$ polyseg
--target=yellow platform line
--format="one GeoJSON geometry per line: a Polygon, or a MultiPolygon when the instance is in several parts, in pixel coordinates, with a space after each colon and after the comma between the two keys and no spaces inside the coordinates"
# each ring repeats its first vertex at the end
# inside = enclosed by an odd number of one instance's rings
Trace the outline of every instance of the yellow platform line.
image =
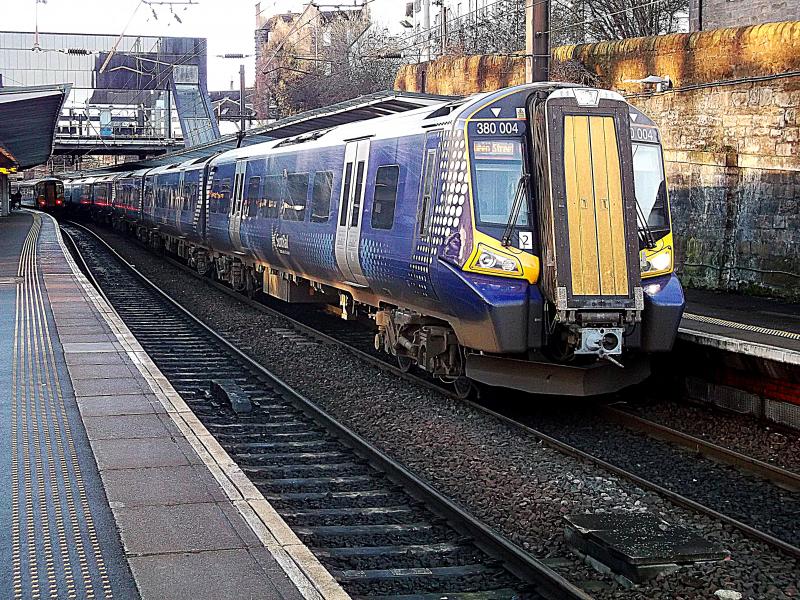
{"type": "Polygon", "coordinates": [[[684,313],[683,318],[689,320],[747,331],[767,335],[795,340],[800,340],[800,334],[792,332],[761,327],[753,325],[731,321],[714,317],[689,313],[684,313]]]}
{"type": "Polygon", "coordinates": [[[38,239],[41,229],[41,217],[34,214],[34,222],[21,251],[18,274],[22,281],[17,287],[15,309],[14,357],[12,363],[12,390],[15,400],[12,406],[12,583],[14,598],[41,598],[43,592],[39,579],[39,562],[42,561],[47,578],[47,591],[50,598],[65,597],[58,588],[53,542],[57,544],[63,570],[67,598],[112,598],[112,592],[90,508],[67,415],[40,278],[37,253],[38,239]],[[25,523],[30,589],[25,594],[22,555],[22,519],[25,523]],[[70,553],[72,549],[77,557],[82,590],[76,585],[70,553]],[[37,544],[36,515],[41,524],[42,542],[37,544]],[[99,585],[92,576],[90,562],[94,563],[99,579],[99,585]],[[66,507],[61,500],[60,481],[63,485],[66,507]],[[20,490],[24,492],[25,506],[22,510],[20,490]],[[46,448],[44,457],[41,452],[40,444],[44,440],[46,448]],[[38,489],[36,506],[33,501],[33,489],[38,489]],[[86,552],[86,540],[91,548],[91,557],[86,552]],[[20,447],[23,455],[22,466],[19,461],[20,447]],[[61,479],[55,462],[59,462],[61,479]],[[81,525],[80,515],[83,519],[85,533],[81,525]],[[69,534],[64,522],[69,521],[69,534]],[[49,487],[45,485],[45,470],[49,487]]]}
{"type": "MultiPolygon", "coordinates": [[[[48,363],[46,367],[52,378],[52,388],[55,392],[55,407],[63,425],[62,431],[66,445],[66,451],[62,454],[64,462],[62,466],[66,467],[67,457],[74,475],[77,491],[77,502],[75,506],[81,510],[86,528],[86,534],[92,553],[92,557],[100,578],[102,590],[98,590],[93,586],[85,585],[86,599],[91,600],[97,597],[97,592],[101,592],[103,598],[113,598],[109,579],[98,539],[95,525],[92,517],[81,469],[78,463],[74,442],[67,418],[66,410],[61,382],[57,375],[57,366],[50,331],[45,318],[44,322],[42,343],[45,350],[44,354],[48,363]]],[[[39,314],[45,316],[45,306],[38,271],[38,262],[35,268],[38,276],[34,279],[36,296],[38,302],[39,314]]],[[[83,575],[87,559],[84,547],[81,543],[79,554],[83,575]]],[[[91,580],[87,571],[83,581],[88,584],[91,580]]],[[[63,448],[63,442],[59,438],[59,447],[63,448]]],[[[79,528],[75,527],[76,534],[80,532],[79,528]]],[[[70,497],[70,502],[76,502],[70,497]]],[[[72,490],[68,487],[71,496],[72,490]]]]}
{"type": "MultiPolygon", "coordinates": [[[[59,487],[59,472],[56,468],[56,459],[60,464],[65,490],[68,490],[68,475],[63,458],[63,449],[60,442],[60,430],[61,424],[52,410],[52,391],[54,387],[53,378],[57,379],[56,373],[48,367],[45,357],[45,349],[42,335],[47,326],[46,315],[37,302],[35,291],[38,281],[35,256],[30,263],[30,277],[26,280],[30,306],[30,312],[33,316],[37,335],[34,339],[34,355],[37,359],[40,388],[49,391],[41,405],[42,419],[46,425],[45,429],[47,441],[45,445],[49,466],[49,479],[52,493],[47,497],[44,493],[44,486],[40,487],[40,503],[49,518],[41,520],[46,544],[46,553],[53,541],[57,544],[62,564],[67,598],[74,592],[75,586],[72,563],[69,559],[69,543],[65,528],[65,520],[70,518],[68,509],[62,505],[59,487]],[[49,530],[51,518],[54,525],[53,531],[49,530]],[[55,446],[56,452],[54,457],[53,450],[55,446]],[[44,373],[44,381],[40,378],[44,373]]],[[[55,566],[54,561],[45,557],[49,583],[51,575],[55,576],[55,566]]],[[[54,579],[50,588],[50,598],[56,598],[60,595],[54,579]]]]}

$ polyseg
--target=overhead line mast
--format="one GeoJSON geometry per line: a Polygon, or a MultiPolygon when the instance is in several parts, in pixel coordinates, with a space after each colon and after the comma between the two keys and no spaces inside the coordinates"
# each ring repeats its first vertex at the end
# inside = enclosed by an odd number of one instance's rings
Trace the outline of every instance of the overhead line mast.
{"type": "Polygon", "coordinates": [[[526,82],[532,82],[548,81],[549,77],[550,47],[550,0],[526,0],[525,10],[526,14],[526,82]]]}

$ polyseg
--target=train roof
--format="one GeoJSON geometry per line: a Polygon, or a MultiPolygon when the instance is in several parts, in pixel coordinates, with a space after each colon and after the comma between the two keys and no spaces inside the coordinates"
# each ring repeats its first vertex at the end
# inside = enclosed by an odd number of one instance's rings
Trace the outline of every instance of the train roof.
{"type": "Polygon", "coordinates": [[[39,183],[53,181],[60,182],[64,180],[58,177],[42,177],[44,178],[39,178],[28,180],[21,180],[17,182],[17,186],[33,186],[39,183]]]}
{"type": "MultiPolygon", "coordinates": [[[[154,175],[177,171],[203,168],[209,162],[216,165],[227,164],[245,158],[255,158],[295,151],[339,146],[347,142],[362,139],[376,140],[407,137],[452,126],[455,121],[472,117],[482,108],[487,108],[491,103],[516,92],[539,89],[566,95],[586,86],[560,82],[544,82],[521,85],[477,94],[464,98],[429,98],[425,106],[382,116],[324,127],[312,128],[293,136],[269,140],[223,151],[216,154],[196,156],[174,155],[175,162],[148,167],[136,164],[133,170],[105,175],[96,175],[81,181],[105,181],[130,176],[154,175]]],[[[600,89],[599,95],[624,101],[623,97],[616,92],[600,89]]],[[[648,124],[652,122],[640,111],[630,106],[631,111],[648,124]]]]}
{"type": "MultiPolygon", "coordinates": [[[[227,151],[212,158],[214,164],[226,164],[237,160],[281,153],[284,148],[286,152],[342,145],[349,141],[364,139],[374,140],[399,138],[422,134],[428,131],[451,126],[456,120],[470,117],[486,106],[501,98],[520,91],[544,89],[570,95],[570,90],[587,87],[574,84],[543,82],[516,86],[495,91],[476,94],[466,98],[444,101],[404,112],[309,132],[290,138],[275,140],[227,151]]],[[[625,101],[618,93],[607,90],[598,90],[602,96],[625,101]]]]}

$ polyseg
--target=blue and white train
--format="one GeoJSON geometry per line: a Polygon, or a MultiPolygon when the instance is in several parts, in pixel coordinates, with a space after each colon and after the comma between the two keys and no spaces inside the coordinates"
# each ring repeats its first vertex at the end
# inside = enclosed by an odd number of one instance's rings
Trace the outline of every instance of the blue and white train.
{"type": "Polygon", "coordinates": [[[673,271],[673,240],[659,131],[652,121],[614,92],[564,84],[524,85],[406,112],[236,149],[207,158],[144,170],[67,181],[67,200],[71,207],[83,206],[159,248],[178,255],[201,273],[210,273],[241,291],[257,289],[287,302],[337,303],[346,319],[359,313],[371,315],[376,325],[376,347],[396,356],[402,367],[415,365],[467,392],[474,381],[533,392],[576,395],[608,393],[642,381],[649,373],[649,354],[671,350],[684,306],[683,290],[673,271]]]}

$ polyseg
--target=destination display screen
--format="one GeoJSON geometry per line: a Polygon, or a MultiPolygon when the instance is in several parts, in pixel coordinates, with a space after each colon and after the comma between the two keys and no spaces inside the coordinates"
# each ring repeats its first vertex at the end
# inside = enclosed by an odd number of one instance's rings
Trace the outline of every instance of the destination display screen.
{"type": "Polygon", "coordinates": [[[473,142],[473,155],[476,160],[506,160],[513,161],[520,160],[522,156],[522,148],[520,142],[513,140],[479,140],[473,142]]]}

